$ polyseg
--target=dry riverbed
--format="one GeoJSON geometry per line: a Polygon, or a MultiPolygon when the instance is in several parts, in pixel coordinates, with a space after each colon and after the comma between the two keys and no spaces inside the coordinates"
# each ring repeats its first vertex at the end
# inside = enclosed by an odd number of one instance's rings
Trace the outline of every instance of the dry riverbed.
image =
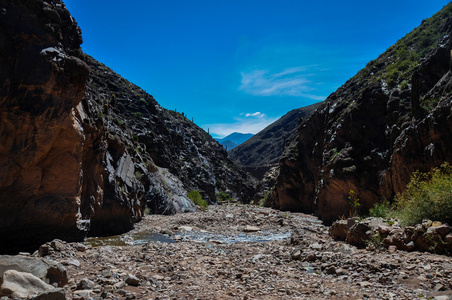
{"type": "Polygon", "coordinates": [[[426,253],[397,251],[390,253],[386,251],[369,251],[332,240],[328,234],[328,228],[312,216],[244,205],[222,205],[209,207],[208,211],[167,216],[155,215],[148,216],[132,231],[120,237],[92,240],[83,244],[53,243],[50,257],[66,265],[70,281],[65,288],[70,299],[279,299],[448,299],[452,294],[452,261],[450,257],[426,253]]]}

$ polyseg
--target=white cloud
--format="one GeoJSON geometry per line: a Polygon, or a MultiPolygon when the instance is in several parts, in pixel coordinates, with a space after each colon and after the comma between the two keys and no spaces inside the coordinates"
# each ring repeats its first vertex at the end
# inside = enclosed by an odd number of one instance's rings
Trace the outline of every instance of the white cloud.
{"type": "Polygon", "coordinates": [[[234,132],[246,133],[250,133],[255,134],[262,130],[269,125],[277,120],[279,118],[269,118],[264,114],[257,112],[261,115],[255,115],[258,117],[253,117],[251,118],[245,114],[245,118],[243,117],[238,117],[234,119],[231,123],[227,123],[205,124],[203,127],[206,131],[208,127],[210,132],[215,138],[222,138],[234,132]]]}
{"type": "Polygon", "coordinates": [[[266,115],[260,112],[256,112],[254,113],[247,113],[246,112],[245,117],[250,117],[261,118],[266,117],[266,115]]]}
{"type": "Polygon", "coordinates": [[[312,75],[305,72],[309,69],[306,67],[294,67],[292,68],[287,68],[279,72],[271,72],[268,70],[256,69],[245,72],[241,72],[242,77],[241,82],[240,89],[249,94],[259,96],[298,96],[307,97],[315,100],[324,99],[323,97],[310,94],[315,89],[310,86],[310,82],[307,78],[312,75]]]}

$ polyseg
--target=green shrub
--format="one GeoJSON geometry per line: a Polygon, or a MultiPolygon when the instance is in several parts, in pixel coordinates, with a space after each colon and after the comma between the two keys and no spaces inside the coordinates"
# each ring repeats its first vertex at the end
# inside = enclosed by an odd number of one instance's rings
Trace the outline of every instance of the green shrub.
{"type": "Polygon", "coordinates": [[[221,191],[216,194],[216,195],[218,199],[218,201],[223,202],[232,202],[233,200],[231,196],[227,193],[223,191],[221,191]]]}
{"type": "Polygon", "coordinates": [[[369,211],[369,215],[372,217],[380,218],[384,218],[385,219],[390,218],[392,212],[393,212],[391,204],[387,201],[384,201],[380,203],[376,203],[369,211]]]}
{"type": "Polygon", "coordinates": [[[414,172],[408,185],[406,191],[402,194],[397,195],[396,200],[397,207],[396,211],[396,215],[400,220],[403,225],[412,225],[420,223],[425,219],[440,221],[445,223],[452,224],[452,168],[448,163],[444,163],[440,168],[435,168],[427,173],[422,173],[418,171],[414,172]]]}
{"type": "Polygon", "coordinates": [[[207,201],[204,200],[199,192],[200,191],[193,191],[193,190],[188,193],[188,197],[195,205],[199,206],[202,210],[206,210],[208,208],[208,204],[207,201]]]}

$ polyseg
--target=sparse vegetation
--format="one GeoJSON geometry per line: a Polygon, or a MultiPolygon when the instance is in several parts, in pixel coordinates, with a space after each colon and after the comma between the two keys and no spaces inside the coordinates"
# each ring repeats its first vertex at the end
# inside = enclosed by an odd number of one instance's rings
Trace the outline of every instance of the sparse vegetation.
{"type": "Polygon", "coordinates": [[[350,216],[353,217],[358,216],[359,214],[359,207],[361,206],[360,201],[356,194],[354,190],[350,190],[349,193],[349,195],[347,199],[347,202],[351,208],[350,209],[350,216]]]}
{"type": "Polygon", "coordinates": [[[272,195],[272,191],[270,190],[266,192],[265,192],[264,196],[260,199],[259,204],[259,206],[264,207],[265,205],[268,201],[272,195]]]}
{"type": "Polygon", "coordinates": [[[221,191],[216,194],[216,195],[219,202],[228,202],[228,203],[233,201],[232,197],[227,192],[221,191]]]}
{"type": "Polygon", "coordinates": [[[452,6],[449,6],[442,10],[429,19],[423,21],[421,25],[409,33],[377,58],[368,63],[365,69],[361,70],[357,75],[356,79],[362,84],[366,81],[370,83],[385,82],[389,88],[397,88],[404,89],[409,88],[409,84],[412,75],[415,69],[423,58],[433,49],[437,47],[442,37],[447,33],[444,29],[444,25],[452,11],[452,6]]]}
{"type": "Polygon", "coordinates": [[[142,180],[140,179],[144,176],[143,175],[140,171],[137,171],[139,170],[135,171],[135,176],[137,179],[138,180],[142,180]]]}
{"type": "Polygon", "coordinates": [[[452,224],[452,168],[450,164],[444,163],[441,167],[432,169],[430,172],[422,173],[418,171],[414,172],[405,192],[396,197],[396,215],[400,220],[403,225],[412,225],[420,223],[425,219],[428,219],[442,222],[452,224]]]}
{"type": "Polygon", "coordinates": [[[199,192],[200,191],[195,191],[193,190],[188,193],[188,197],[194,204],[198,206],[203,210],[207,210],[208,206],[208,205],[207,201],[204,200],[199,192]]]}
{"type": "Polygon", "coordinates": [[[380,203],[376,203],[369,211],[369,215],[372,217],[381,218],[385,219],[390,218],[391,214],[393,210],[391,204],[389,203],[390,202],[386,200],[380,203]]]}

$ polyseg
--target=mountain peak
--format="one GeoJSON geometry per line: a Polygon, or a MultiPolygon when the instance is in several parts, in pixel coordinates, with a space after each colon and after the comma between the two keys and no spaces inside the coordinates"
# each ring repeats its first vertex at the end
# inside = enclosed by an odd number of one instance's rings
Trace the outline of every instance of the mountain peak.
{"type": "Polygon", "coordinates": [[[250,133],[244,133],[234,132],[221,139],[217,139],[218,142],[222,145],[228,150],[230,150],[236,147],[246,141],[254,135],[250,133]]]}

